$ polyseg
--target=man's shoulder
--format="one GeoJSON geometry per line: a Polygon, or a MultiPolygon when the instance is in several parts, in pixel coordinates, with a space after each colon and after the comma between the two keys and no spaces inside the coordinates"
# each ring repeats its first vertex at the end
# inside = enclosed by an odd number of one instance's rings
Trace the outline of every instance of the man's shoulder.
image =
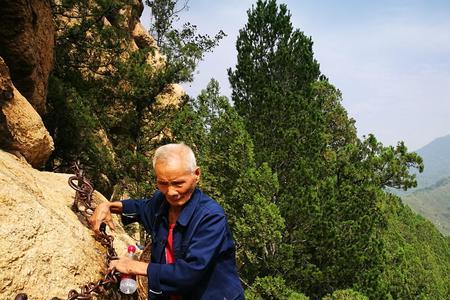
{"type": "Polygon", "coordinates": [[[223,209],[222,206],[206,194],[200,190],[198,190],[200,194],[199,195],[199,203],[198,208],[199,208],[206,213],[211,214],[225,214],[223,209]]]}
{"type": "Polygon", "coordinates": [[[162,193],[158,190],[156,190],[147,200],[150,207],[154,208],[155,211],[158,211],[163,204],[165,198],[163,193],[162,193]]]}

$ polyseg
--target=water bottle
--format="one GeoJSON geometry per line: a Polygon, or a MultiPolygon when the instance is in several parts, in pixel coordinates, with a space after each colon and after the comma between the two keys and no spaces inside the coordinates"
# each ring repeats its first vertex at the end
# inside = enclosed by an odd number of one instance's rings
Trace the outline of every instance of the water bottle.
{"type": "MultiPolygon", "coordinates": [[[[136,278],[134,275],[126,274],[121,274],[121,279],[119,288],[122,293],[127,294],[132,294],[136,291],[137,287],[136,278]]],[[[137,260],[137,257],[135,253],[136,249],[134,245],[129,245],[127,251],[127,256],[133,260],[137,260]]]]}

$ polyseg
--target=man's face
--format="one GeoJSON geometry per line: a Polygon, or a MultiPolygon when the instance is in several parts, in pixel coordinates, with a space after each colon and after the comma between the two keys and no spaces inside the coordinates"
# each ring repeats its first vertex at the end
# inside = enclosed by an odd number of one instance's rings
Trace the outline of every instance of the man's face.
{"type": "Polygon", "coordinates": [[[173,208],[183,206],[190,198],[200,178],[200,170],[198,167],[192,172],[187,170],[186,165],[181,159],[174,159],[169,162],[156,162],[155,169],[158,189],[164,194],[167,201],[173,208]]]}

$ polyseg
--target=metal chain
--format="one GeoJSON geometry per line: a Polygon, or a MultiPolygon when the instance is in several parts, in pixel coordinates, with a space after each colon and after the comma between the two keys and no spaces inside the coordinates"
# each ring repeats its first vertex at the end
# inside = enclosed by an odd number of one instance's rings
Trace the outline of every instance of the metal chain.
{"type": "Polygon", "coordinates": [[[75,198],[72,206],[72,210],[80,213],[84,215],[87,220],[93,212],[92,203],[92,195],[94,190],[92,184],[87,179],[84,174],[84,170],[80,168],[79,162],[76,162],[73,167],[76,175],[69,177],[68,182],[69,186],[73,188],[76,192],[75,198]],[[77,184],[73,183],[77,180],[77,184]]]}
{"type": "MultiPolygon", "coordinates": [[[[91,216],[94,210],[92,206],[92,200],[93,188],[91,184],[84,175],[84,171],[80,167],[79,162],[74,164],[75,175],[68,178],[68,183],[76,192],[75,198],[72,207],[73,211],[84,216],[84,222],[87,226],[89,217],[91,216]],[[78,184],[74,184],[76,180],[78,184]]],[[[98,295],[104,293],[109,289],[120,281],[120,273],[114,269],[105,274],[103,278],[96,282],[90,282],[81,287],[79,292],[73,289],[69,291],[67,300],[91,300],[93,297],[92,292],[98,295]]],[[[118,258],[116,251],[113,246],[114,237],[106,233],[106,224],[102,223],[100,227],[100,235],[95,235],[95,239],[99,242],[106,248],[105,261],[106,265],[109,265],[110,261],[118,258]]],[[[27,300],[28,296],[24,293],[16,294],[15,300],[27,300]]],[[[50,300],[63,300],[62,298],[54,297],[50,300]]]]}

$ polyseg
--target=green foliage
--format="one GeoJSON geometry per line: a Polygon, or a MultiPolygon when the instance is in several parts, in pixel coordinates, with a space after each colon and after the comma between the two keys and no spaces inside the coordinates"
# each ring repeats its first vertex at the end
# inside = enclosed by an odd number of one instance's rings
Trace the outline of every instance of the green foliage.
{"type": "MultiPolygon", "coordinates": [[[[233,100],[255,142],[257,162],[267,161],[276,172],[280,180],[280,193],[274,193],[274,197],[288,224],[284,242],[293,246],[293,258],[295,262],[285,275],[288,282],[314,296],[327,292],[330,286],[345,286],[356,280],[355,276],[367,270],[369,256],[377,252],[365,250],[370,248],[378,249],[378,245],[366,247],[367,242],[377,243],[374,237],[374,221],[362,209],[347,210],[348,203],[357,208],[363,203],[358,196],[364,194],[370,187],[344,193],[339,190],[345,181],[339,181],[336,172],[339,163],[346,166],[350,161],[335,159],[342,153],[335,150],[339,143],[345,144],[355,140],[352,123],[346,119],[345,111],[339,108],[340,95],[323,79],[318,81],[320,72],[312,54],[312,40],[297,30],[293,30],[289,14],[285,5],[277,6],[275,1],[260,2],[248,12],[248,23],[240,33],[237,43],[238,61],[235,71],[229,71],[233,92],[233,100]],[[362,231],[366,238],[358,237],[362,231]],[[334,125],[329,125],[334,115],[334,125]],[[325,164],[324,155],[330,159],[325,164]]],[[[377,207],[369,196],[365,196],[370,207],[377,207]]]]}
{"type": "Polygon", "coordinates": [[[232,99],[238,112],[242,116],[258,150],[256,154],[258,163],[268,161],[273,169],[280,175],[282,181],[284,176],[284,170],[288,170],[293,163],[290,157],[299,155],[304,149],[298,147],[297,141],[308,138],[314,131],[312,130],[316,124],[312,119],[311,115],[317,106],[317,102],[305,98],[310,92],[310,83],[315,81],[320,73],[318,64],[312,56],[312,41],[298,30],[293,30],[289,13],[285,5],[278,6],[275,1],[258,1],[255,7],[248,11],[248,22],[240,32],[236,46],[238,53],[236,70],[228,70],[230,82],[232,87],[232,99]],[[279,142],[290,139],[289,143],[284,144],[274,143],[274,136],[279,142]],[[296,126],[303,123],[302,127],[296,126]]]}
{"type": "Polygon", "coordinates": [[[283,261],[294,262],[287,267],[282,262],[279,269],[288,287],[301,290],[314,299],[318,298],[337,289],[355,287],[373,298],[383,297],[379,279],[384,267],[382,232],[386,222],[383,210],[390,205],[383,191],[384,187],[408,188],[414,186],[416,178],[408,172],[410,167],[423,168],[420,157],[413,153],[409,153],[402,142],[396,147],[385,147],[371,135],[361,141],[357,136],[353,120],[349,119],[341,103],[341,94],[320,73],[318,64],[313,56],[311,39],[292,27],[289,13],[285,5],[277,5],[276,0],[260,1],[248,13],[248,22],[240,32],[236,46],[238,53],[236,70],[229,70],[229,79],[233,89],[232,98],[237,111],[243,118],[247,129],[255,143],[255,158],[258,165],[266,162],[276,172],[280,186],[279,192],[274,191],[272,198],[279,209],[286,222],[282,245],[283,261]]]}
{"type": "Polygon", "coordinates": [[[226,34],[221,30],[212,38],[206,34],[197,34],[197,26],[190,23],[185,23],[178,29],[173,26],[175,21],[179,21],[179,13],[188,8],[188,0],[144,0],[151,10],[152,16],[152,23],[150,27],[150,31],[155,38],[160,50],[165,56],[168,65],[167,72],[174,77],[173,82],[190,81],[193,79],[192,75],[198,62],[203,59],[204,54],[211,51],[226,34]]]}
{"type": "Polygon", "coordinates": [[[99,189],[111,193],[108,181],[101,177],[100,174],[108,174],[109,178],[113,180],[117,177],[115,166],[114,156],[110,149],[103,143],[99,139],[98,134],[102,129],[98,120],[92,112],[91,102],[92,98],[86,94],[80,93],[71,85],[63,82],[57,78],[51,75],[49,84],[51,87],[47,98],[48,112],[45,119],[47,128],[52,134],[55,144],[55,150],[52,155],[52,159],[48,165],[50,169],[59,168],[63,170],[71,170],[71,164],[78,160],[87,168],[88,173],[92,174],[95,172],[96,176],[90,176],[93,180],[94,185],[99,189]]]}
{"type": "Polygon", "coordinates": [[[168,0],[145,0],[145,4],[151,9],[152,15],[152,27],[150,30],[150,32],[155,39],[158,45],[160,46],[164,44],[167,33],[172,29],[174,21],[178,20],[178,13],[187,8],[187,4],[188,0],[185,1],[181,7],[178,7],[178,1],[168,0]]]}
{"type": "Polygon", "coordinates": [[[400,199],[391,195],[391,202],[395,202],[396,204],[389,213],[387,230],[383,237],[385,245],[386,261],[387,266],[382,276],[382,282],[386,288],[386,294],[392,299],[450,299],[450,280],[448,276],[450,269],[450,245],[447,239],[428,221],[412,212],[410,208],[401,204],[400,199]]]}
{"type": "Polygon", "coordinates": [[[344,290],[338,290],[334,292],[330,295],[327,295],[321,299],[326,300],[369,300],[369,298],[358,292],[351,289],[348,289],[344,290]]]}
{"type": "Polygon", "coordinates": [[[167,0],[145,1],[151,6],[157,42],[167,61],[159,69],[146,63],[156,49],[149,46],[130,53],[127,46],[130,40],[128,25],[118,11],[131,3],[127,0],[65,0],[53,5],[57,29],[55,69],[49,83],[48,112],[44,122],[54,138],[56,149],[47,168],[68,171],[71,162],[80,158],[97,188],[108,195],[125,190],[132,196],[143,197],[154,190],[150,159],[154,148],[167,142],[184,142],[193,148],[202,169],[201,187],[225,208],[236,241],[238,268],[249,299],[309,299],[358,299],[412,299],[449,299],[450,241],[438,233],[430,223],[415,215],[395,197],[385,192],[386,188],[407,189],[416,186],[415,176],[410,174],[410,168],[423,169],[423,162],[417,154],[409,153],[403,142],[385,148],[372,134],[359,140],[354,123],[341,103],[342,95],[320,72],[319,65],[313,56],[312,39],[292,27],[287,7],[273,0],[259,1],[248,12],[248,23],[240,32],[237,43],[238,55],[236,70],[229,70],[234,107],[220,94],[218,83],[213,80],[195,100],[185,97],[177,107],[158,105],[156,98],[170,83],[190,81],[197,62],[225,36],[221,31],[214,37],[197,34],[195,26],[188,23],[178,30],[171,25],[188,3],[167,0]]]}
{"type": "Polygon", "coordinates": [[[261,278],[258,277],[253,285],[250,289],[246,290],[245,297],[250,300],[260,300],[264,299],[277,300],[308,300],[309,298],[302,294],[291,290],[285,285],[285,281],[279,276],[274,277],[270,276],[265,277],[261,278]]]}
{"type": "Polygon", "coordinates": [[[449,200],[450,190],[450,176],[437,182],[436,184],[423,189],[418,190],[411,194],[402,197],[402,201],[410,206],[413,210],[432,222],[440,231],[443,235],[450,235],[450,204],[449,200]]]}
{"type": "Polygon", "coordinates": [[[377,184],[381,187],[401,188],[405,190],[417,185],[414,174],[409,173],[410,168],[417,168],[421,173],[424,167],[423,165],[422,158],[415,153],[408,153],[406,147],[403,142],[399,142],[395,149],[393,146],[385,147],[380,143],[376,139],[371,133],[364,141],[362,146],[364,150],[363,157],[367,162],[373,165],[377,182],[377,184]]]}
{"type": "Polygon", "coordinates": [[[112,194],[114,185],[120,178],[121,165],[117,158],[116,150],[109,139],[109,129],[104,121],[110,119],[105,115],[113,109],[114,104],[110,100],[111,83],[116,75],[118,66],[124,62],[120,59],[125,53],[129,38],[127,28],[118,24],[123,24],[123,16],[117,12],[131,1],[116,0],[92,1],[61,1],[53,5],[54,22],[58,32],[55,45],[55,66],[49,85],[49,93],[47,101],[48,113],[44,120],[55,142],[55,150],[47,167],[65,172],[71,172],[69,165],[74,161],[78,159],[88,167],[88,176],[93,180],[96,187],[108,196],[112,194]],[[107,25],[106,19],[113,25],[107,25]]]}
{"type": "Polygon", "coordinates": [[[131,0],[99,0],[95,1],[85,0],[65,0],[54,2],[52,6],[55,26],[58,33],[56,37],[55,52],[55,73],[69,73],[77,78],[77,73],[89,71],[99,74],[109,74],[109,67],[115,65],[124,49],[121,45],[126,44],[128,35],[128,28],[118,25],[124,22],[124,18],[118,11],[126,5],[131,5],[131,0]],[[107,25],[107,20],[115,26],[107,25]]]}

